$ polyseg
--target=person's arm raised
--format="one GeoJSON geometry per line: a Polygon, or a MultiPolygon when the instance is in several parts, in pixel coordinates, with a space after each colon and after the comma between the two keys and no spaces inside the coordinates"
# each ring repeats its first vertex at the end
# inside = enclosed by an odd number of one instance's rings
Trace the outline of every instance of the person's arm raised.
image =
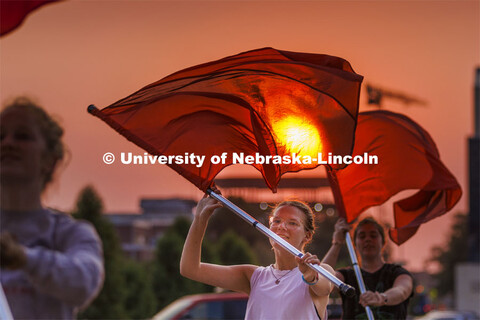
{"type": "Polygon", "coordinates": [[[337,262],[342,245],[345,243],[346,233],[349,231],[350,227],[343,218],[340,218],[335,225],[335,230],[333,234],[332,244],[329,250],[322,260],[322,263],[327,264],[334,268],[337,262]]]}
{"type": "Polygon", "coordinates": [[[214,210],[223,206],[211,197],[204,197],[197,205],[196,213],[185,242],[180,263],[180,271],[181,275],[190,279],[210,285],[236,291],[244,292],[248,294],[250,291],[250,277],[257,266],[249,265],[223,266],[201,262],[201,245],[208,222],[214,210]]]}

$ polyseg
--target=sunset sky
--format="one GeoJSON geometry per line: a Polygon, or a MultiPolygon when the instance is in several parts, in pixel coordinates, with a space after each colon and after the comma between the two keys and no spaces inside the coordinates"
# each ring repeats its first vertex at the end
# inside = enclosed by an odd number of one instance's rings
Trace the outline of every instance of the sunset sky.
{"type": "MultiPolygon", "coordinates": [[[[348,59],[356,72],[364,76],[364,82],[401,92],[426,101],[427,106],[405,105],[398,101],[385,99],[384,108],[409,116],[429,132],[437,144],[442,160],[458,180],[465,194],[452,212],[466,212],[468,205],[467,138],[473,134],[473,84],[475,67],[480,66],[480,1],[103,1],[67,0],[42,7],[27,17],[22,26],[0,40],[0,91],[2,104],[17,95],[27,95],[35,99],[59,119],[66,131],[65,140],[70,152],[70,159],[60,173],[59,178],[49,191],[45,200],[45,204],[67,211],[72,209],[78,193],[87,184],[93,184],[104,200],[106,212],[138,212],[139,197],[178,197],[200,199],[201,192],[169,168],[161,165],[128,166],[117,163],[108,166],[102,162],[103,153],[111,152],[119,156],[122,151],[143,154],[142,150],[129,142],[101,121],[85,112],[90,103],[102,108],[171,73],[184,68],[256,48],[269,47],[285,50],[329,54],[348,59]]],[[[429,257],[431,246],[444,242],[453,213],[450,213],[421,227],[418,233],[401,248],[397,257],[407,260],[407,267],[421,270],[423,260],[429,257]]],[[[254,170],[229,168],[222,176],[260,176],[254,170]]],[[[366,103],[366,92],[362,89],[361,110],[372,110],[366,103]]],[[[380,209],[391,217],[390,207],[380,209]]],[[[321,175],[321,169],[308,174],[321,175]]]]}

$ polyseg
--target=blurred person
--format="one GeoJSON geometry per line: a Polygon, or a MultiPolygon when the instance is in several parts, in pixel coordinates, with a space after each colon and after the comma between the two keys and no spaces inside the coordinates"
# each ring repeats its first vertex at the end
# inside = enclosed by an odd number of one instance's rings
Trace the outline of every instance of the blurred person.
{"type": "Polygon", "coordinates": [[[13,316],[17,319],[73,319],[80,308],[87,306],[100,291],[104,278],[102,244],[94,228],[88,223],[75,220],[66,214],[43,207],[41,197],[65,153],[62,140],[63,130],[43,109],[28,99],[20,96],[0,112],[0,182],[1,186],[0,219],[0,280],[13,316]]]}
{"type": "MultiPolygon", "coordinates": [[[[307,263],[320,265],[319,259],[314,255],[306,252],[302,258],[294,256],[272,240],[270,240],[275,256],[275,263],[267,267],[262,267],[254,265],[233,265],[227,266],[205,263],[201,262],[201,245],[208,222],[214,210],[222,206],[219,202],[207,195],[198,203],[195,216],[185,242],[180,265],[180,271],[183,276],[206,284],[249,294],[245,319],[326,319],[326,309],[330,293],[333,286],[331,282],[307,266],[307,263]]],[[[273,210],[270,217],[270,229],[299,250],[303,251],[305,245],[312,240],[314,229],[314,219],[312,211],[307,204],[297,201],[285,201],[278,204],[273,210]]],[[[333,273],[333,269],[327,265],[321,266],[333,273]]]]}
{"type": "MultiPolygon", "coordinates": [[[[337,270],[335,274],[338,278],[356,289],[357,295],[349,298],[342,294],[343,319],[367,319],[365,306],[370,306],[376,319],[406,319],[409,300],[413,294],[413,279],[411,274],[401,266],[396,264],[385,263],[382,255],[382,251],[385,245],[385,235],[383,227],[372,218],[366,218],[359,222],[354,231],[353,241],[357,252],[360,256],[360,265],[363,278],[367,291],[361,295],[353,268],[345,268],[337,270]]],[[[322,262],[334,267],[337,261],[341,247],[345,242],[346,234],[351,229],[344,219],[339,219],[336,224],[331,246],[322,262]]]]}

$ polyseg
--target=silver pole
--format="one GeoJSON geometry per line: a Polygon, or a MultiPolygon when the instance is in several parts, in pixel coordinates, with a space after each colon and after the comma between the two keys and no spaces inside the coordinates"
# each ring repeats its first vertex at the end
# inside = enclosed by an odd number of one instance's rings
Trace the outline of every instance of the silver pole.
{"type": "MultiPolygon", "coordinates": [[[[273,232],[247,213],[226,198],[210,189],[207,189],[207,194],[224,205],[229,209],[245,220],[262,233],[280,245],[286,250],[295,256],[303,257],[303,253],[273,232]]],[[[310,268],[319,273],[330,281],[342,291],[345,295],[350,297],[355,294],[355,290],[351,285],[346,284],[319,265],[307,264],[310,268]]]]}
{"type": "Polygon", "coordinates": [[[475,82],[474,101],[474,137],[480,137],[480,67],[477,67],[475,73],[475,82]]]}
{"type": "MultiPolygon", "coordinates": [[[[350,233],[346,232],[346,242],[351,261],[352,261],[353,268],[355,273],[360,292],[362,294],[366,292],[366,288],[363,279],[361,272],[361,270],[358,264],[358,260],[353,245],[351,238],[350,233]]],[[[374,320],[374,316],[372,311],[370,307],[366,305],[365,309],[369,320],[374,320]]]]}
{"type": "Polygon", "coordinates": [[[4,293],[3,286],[0,285],[0,319],[5,320],[13,320],[13,315],[12,317],[11,311],[8,304],[6,297],[4,293]]]}

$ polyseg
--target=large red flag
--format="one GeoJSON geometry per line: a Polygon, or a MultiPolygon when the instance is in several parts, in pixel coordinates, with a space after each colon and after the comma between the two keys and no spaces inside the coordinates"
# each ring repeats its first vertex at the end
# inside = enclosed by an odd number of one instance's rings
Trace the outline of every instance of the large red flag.
{"type": "Polygon", "coordinates": [[[182,70],[153,83],[101,110],[89,108],[90,112],[102,119],[121,134],[153,155],[178,157],[170,166],[203,191],[210,187],[216,175],[225,167],[235,163],[233,154],[257,156],[252,163],[262,174],[268,186],[274,191],[282,174],[318,166],[317,161],[310,164],[290,162],[274,163],[273,158],[267,163],[266,156],[283,155],[311,156],[314,160],[318,153],[344,155],[351,154],[358,109],[358,101],[362,76],[355,74],[347,60],[327,55],[289,52],[268,48],[262,48],[182,70]],[[202,166],[191,162],[191,155],[206,156],[202,166]],[[209,160],[224,153],[228,156],[224,162],[214,163],[209,160]]]}
{"type": "Polygon", "coordinates": [[[53,2],[60,1],[58,0],[0,0],[0,37],[12,31],[19,26],[28,14],[43,5],[53,2]]]}
{"type": "Polygon", "coordinates": [[[365,153],[378,156],[379,164],[361,165],[352,164],[341,170],[332,171],[333,185],[336,201],[347,222],[352,222],[367,208],[381,204],[400,191],[411,189],[420,189],[416,194],[394,203],[394,213],[395,227],[389,230],[390,238],[399,245],[414,235],[420,225],[449,211],[460,199],[462,192],[460,186],[454,177],[441,161],[434,141],[425,130],[409,118],[403,115],[387,111],[372,111],[359,113],[353,155],[361,155],[365,153]]]}

